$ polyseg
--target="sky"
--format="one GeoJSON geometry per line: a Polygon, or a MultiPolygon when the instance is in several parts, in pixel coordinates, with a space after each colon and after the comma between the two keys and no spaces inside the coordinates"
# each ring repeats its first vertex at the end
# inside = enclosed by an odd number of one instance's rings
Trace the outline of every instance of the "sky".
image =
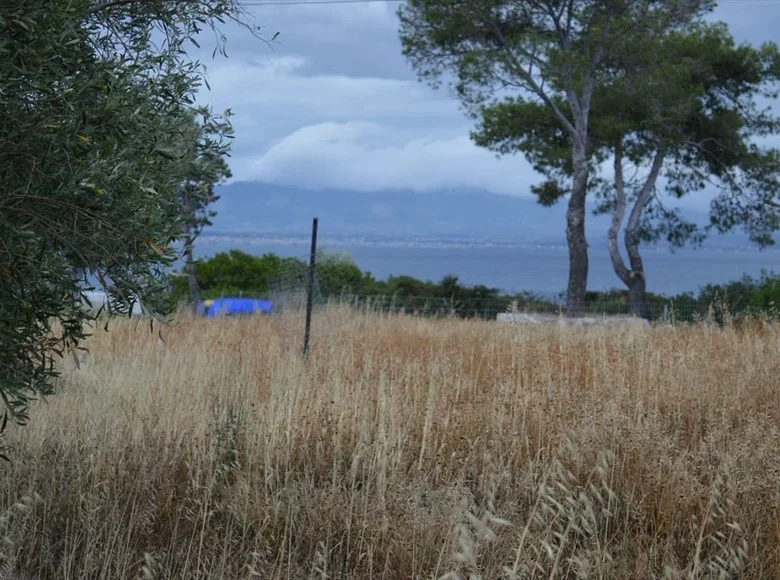
{"type": "MultiPolygon", "coordinates": [[[[230,163],[235,180],[256,180],[316,189],[333,188],[369,191],[400,188],[413,190],[467,188],[511,195],[528,195],[529,187],[540,179],[521,156],[500,157],[471,143],[468,134],[473,125],[446,89],[435,90],[420,82],[401,54],[396,13],[398,0],[345,4],[286,4],[284,0],[246,0],[247,8],[267,39],[280,33],[270,46],[235,25],[225,26],[228,58],[210,58],[213,46],[203,45],[210,89],[200,97],[217,111],[232,109],[235,138],[230,163]]],[[[777,40],[780,27],[780,0],[721,0],[712,18],[726,22],[737,41],[755,43],[777,40]]],[[[700,195],[680,204],[704,209],[709,201],[700,195]]]]}

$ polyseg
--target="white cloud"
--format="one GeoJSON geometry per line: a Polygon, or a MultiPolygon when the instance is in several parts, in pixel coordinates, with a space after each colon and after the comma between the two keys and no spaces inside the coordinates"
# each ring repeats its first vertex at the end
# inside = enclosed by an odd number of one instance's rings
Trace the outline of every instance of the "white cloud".
{"type": "Polygon", "coordinates": [[[397,188],[424,190],[433,188],[470,187],[514,195],[526,195],[537,177],[520,157],[497,160],[493,154],[472,144],[468,136],[471,123],[445,94],[432,91],[416,81],[328,74],[305,76],[299,74],[308,60],[295,54],[273,58],[256,58],[243,61],[222,61],[213,66],[208,78],[213,91],[205,95],[216,110],[229,107],[233,110],[236,138],[231,166],[236,180],[255,179],[308,187],[348,188],[362,190],[397,188]]]}
{"type": "Polygon", "coordinates": [[[201,95],[201,99],[218,110],[231,109],[236,133],[234,152],[237,157],[259,156],[272,145],[304,127],[321,123],[374,122],[396,129],[405,128],[418,135],[455,131],[462,135],[468,132],[469,123],[458,109],[456,103],[414,81],[369,77],[353,77],[337,74],[305,76],[298,74],[308,61],[298,54],[273,58],[255,58],[242,61],[237,60],[217,61],[211,64],[208,78],[212,90],[201,95]]]}
{"type": "Polygon", "coordinates": [[[245,178],[313,188],[344,188],[369,191],[393,188],[402,188],[423,191],[433,189],[466,187],[513,195],[527,194],[536,177],[525,162],[519,158],[496,159],[493,154],[475,147],[465,135],[446,137],[408,138],[407,134],[373,122],[359,122],[337,123],[329,122],[303,127],[277,143],[256,160],[248,161],[241,171],[245,178]]]}

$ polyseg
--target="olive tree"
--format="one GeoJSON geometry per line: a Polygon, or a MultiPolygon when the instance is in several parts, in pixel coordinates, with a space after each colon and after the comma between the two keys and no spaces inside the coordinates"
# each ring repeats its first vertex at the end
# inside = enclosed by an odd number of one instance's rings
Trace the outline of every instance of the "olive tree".
{"type": "MultiPolygon", "coordinates": [[[[110,313],[128,313],[137,299],[151,315],[166,315],[166,272],[176,258],[175,246],[188,232],[188,218],[179,205],[183,184],[193,177],[191,164],[211,150],[218,157],[225,152],[221,138],[201,139],[197,147],[193,139],[192,119],[186,120],[205,77],[202,65],[188,56],[186,48],[210,28],[216,30],[218,50],[224,40],[218,28],[223,21],[244,19],[242,8],[235,0],[22,0],[0,3],[0,275],[0,394],[10,417],[23,424],[28,418],[28,401],[50,392],[57,371],[56,358],[79,347],[97,316],[83,307],[88,281],[95,280],[108,292],[110,313]]],[[[200,124],[209,127],[210,112],[200,124]]]]}
{"type": "Polygon", "coordinates": [[[224,156],[227,152],[227,139],[233,136],[228,117],[214,117],[208,109],[199,109],[197,118],[191,115],[186,117],[185,123],[186,135],[185,144],[190,146],[189,154],[184,157],[190,161],[186,179],[181,187],[177,210],[184,219],[186,228],[183,243],[184,270],[186,274],[192,307],[197,310],[200,299],[200,290],[194,269],[194,244],[204,228],[211,225],[211,220],[217,213],[211,208],[219,198],[215,187],[232,175],[224,156]]]}

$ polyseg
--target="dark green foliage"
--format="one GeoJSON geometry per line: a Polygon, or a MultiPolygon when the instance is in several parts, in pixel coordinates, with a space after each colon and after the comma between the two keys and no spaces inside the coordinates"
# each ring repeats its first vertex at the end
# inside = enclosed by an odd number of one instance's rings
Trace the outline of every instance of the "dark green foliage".
{"type": "Polygon", "coordinates": [[[747,275],[738,280],[722,285],[707,285],[700,290],[699,297],[700,301],[712,303],[717,300],[722,300],[735,309],[775,309],[780,308],[780,276],[772,272],[764,271],[757,279],[747,275]]]}
{"type": "Polygon", "coordinates": [[[317,259],[317,278],[320,291],[325,296],[332,296],[362,294],[372,287],[374,281],[370,274],[362,272],[350,256],[322,252],[317,259]]]}
{"type": "MultiPolygon", "coordinates": [[[[590,186],[597,196],[602,214],[615,211],[615,189],[611,179],[605,179],[597,168],[614,153],[616,142],[622,141],[625,162],[646,167],[661,148],[666,152],[662,174],[666,191],[674,199],[709,188],[720,194],[712,208],[712,227],[722,231],[742,226],[760,245],[772,244],[771,233],[778,228],[778,178],[780,166],[777,151],[752,145],[753,138],[775,135],[780,131],[780,120],[757,104],[760,98],[775,98],[780,80],[780,55],[774,43],[757,48],[736,44],[724,24],[699,24],[687,30],[675,32],[657,40],[635,33],[625,51],[607,60],[605,80],[594,92],[589,134],[590,186]]],[[[471,134],[476,144],[502,154],[522,153],[546,179],[533,190],[542,205],[550,205],[570,193],[571,161],[571,139],[548,108],[520,97],[513,97],[481,107],[478,128],[471,134]]],[[[649,198],[639,232],[644,242],[664,240],[674,246],[701,241],[702,232],[673,209],[665,207],[659,195],[649,198]]],[[[640,182],[625,184],[633,197],[640,182]]]]}
{"type": "MultiPolygon", "coordinates": [[[[194,264],[194,272],[203,298],[212,298],[237,293],[242,293],[247,296],[264,296],[268,289],[267,284],[269,277],[277,275],[280,270],[281,259],[275,255],[267,254],[261,257],[253,256],[237,250],[232,250],[228,253],[219,253],[206,260],[197,260],[194,264]]],[[[173,279],[174,296],[179,300],[184,300],[189,297],[186,277],[182,275],[173,279]]]]}
{"type": "Polygon", "coordinates": [[[168,303],[166,272],[177,258],[172,244],[183,239],[189,224],[178,203],[183,184],[193,176],[191,169],[198,156],[221,156],[226,150],[220,136],[226,127],[206,110],[199,111],[201,129],[193,132],[194,97],[202,82],[202,65],[187,58],[184,48],[203,29],[240,15],[240,8],[231,0],[173,0],[106,2],[91,0],[21,0],[0,3],[0,286],[0,394],[14,421],[26,422],[28,401],[51,391],[57,357],[76,350],[97,315],[82,307],[84,289],[95,279],[109,292],[112,313],[127,314],[138,299],[150,313],[165,314],[168,303]]]}
{"type": "MultiPolygon", "coordinates": [[[[210,258],[194,261],[194,273],[204,299],[230,295],[238,296],[266,298],[272,290],[288,290],[305,287],[308,262],[294,258],[282,258],[274,254],[254,256],[235,249],[228,252],[218,253],[210,258]]],[[[370,275],[361,271],[352,260],[341,256],[322,252],[318,255],[317,278],[320,292],[326,296],[364,294],[373,287],[374,281],[370,275]]],[[[183,274],[172,279],[173,297],[176,302],[189,299],[186,278],[183,274]]]]}

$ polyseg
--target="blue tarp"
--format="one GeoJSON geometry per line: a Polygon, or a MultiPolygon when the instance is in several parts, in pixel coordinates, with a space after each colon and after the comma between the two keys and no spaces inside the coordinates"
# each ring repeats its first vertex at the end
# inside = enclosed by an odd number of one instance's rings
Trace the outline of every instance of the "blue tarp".
{"type": "Polygon", "coordinates": [[[252,314],[258,313],[267,314],[271,313],[272,305],[270,301],[247,298],[218,298],[220,299],[207,300],[200,303],[198,310],[201,314],[207,317],[213,317],[221,315],[252,314]]]}

